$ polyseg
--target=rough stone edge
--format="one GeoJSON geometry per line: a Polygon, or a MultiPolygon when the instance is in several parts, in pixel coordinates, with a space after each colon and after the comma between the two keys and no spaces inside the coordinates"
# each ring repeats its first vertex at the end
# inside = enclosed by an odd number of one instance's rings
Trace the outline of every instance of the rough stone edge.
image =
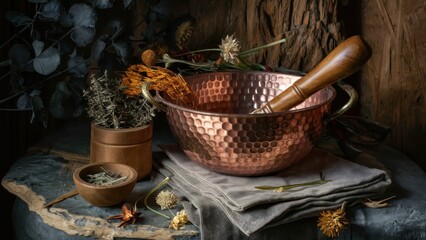
{"type": "Polygon", "coordinates": [[[137,225],[136,229],[132,230],[121,228],[117,228],[116,224],[110,223],[104,219],[96,217],[78,215],[69,213],[67,210],[53,207],[49,208],[43,208],[43,206],[46,202],[44,197],[38,195],[25,185],[20,185],[11,180],[2,180],[2,186],[7,190],[21,199],[28,205],[30,211],[37,213],[45,223],[70,235],[75,235],[91,237],[92,236],[103,239],[113,239],[117,237],[139,238],[146,239],[174,239],[174,237],[183,236],[195,236],[200,235],[198,231],[175,230],[160,228],[150,225],[137,225]],[[64,218],[72,219],[69,224],[65,224],[64,218]],[[86,222],[85,226],[77,225],[75,222],[86,222]]]}

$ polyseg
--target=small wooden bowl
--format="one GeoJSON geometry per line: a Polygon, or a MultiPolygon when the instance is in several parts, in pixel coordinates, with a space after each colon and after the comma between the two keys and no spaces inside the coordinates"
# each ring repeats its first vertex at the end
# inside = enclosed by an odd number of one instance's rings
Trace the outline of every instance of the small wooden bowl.
{"type": "Polygon", "coordinates": [[[137,173],[135,169],[127,165],[119,163],[109,162],[104,162],[100,163],[95,163],[87,164],[77,169],[76,170],[73,175],[73,179],[78,192],[85,200],[93,205],[101,207],[114,206],[124,201],[131,193],[137,181],[137,173]],[[112,174],[117,174],[121,176],[127,176],[127,179],[115,184],[107,185],[96,185],[88,182],[88,175],[96,174],[105,171],[105,170],[112,174]]]}

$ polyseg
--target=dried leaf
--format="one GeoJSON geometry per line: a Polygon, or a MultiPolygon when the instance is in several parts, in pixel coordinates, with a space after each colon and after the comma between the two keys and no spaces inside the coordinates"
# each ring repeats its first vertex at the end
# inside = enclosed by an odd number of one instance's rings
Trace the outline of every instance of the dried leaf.
{"type": "Polygon", "coordinates": [[[362,202],[365,206],[372,208],[381,208],[389,206],[391,204],[386,202],[387,201],[397,196],[392,196],[381,200],[371,200],[367,198],[367,199],[362,202]]]}

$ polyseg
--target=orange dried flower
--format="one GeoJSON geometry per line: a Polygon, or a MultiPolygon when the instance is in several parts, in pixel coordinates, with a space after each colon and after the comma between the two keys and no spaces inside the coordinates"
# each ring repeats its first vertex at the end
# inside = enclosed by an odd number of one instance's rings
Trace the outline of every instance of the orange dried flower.
{"type": "Polygon", "coordinates": [[[148,66],[152,66],[156,64],[157,60],[157,56],[155,52],[153,50],[149,49],[142,52],[141,58],[143,63],[148,66]]]}
{"type": "Polygon", "coordinates": [[[345,203],[344,205],[343,203],[342,207],[334,211],[328,210],[321,212],[317,226],[320,227],[321,232],[326,236],[329,237],[338,237],[341,233],[347,226],[349,224],[347,219],[345,215],[346,215],[344,208],[345,203]]]}
{"type": "Polygon", "coordinates": [[[149,90],[156,90],[161,92],[165,92],[174,100],[188,106],[194,106],[198,102],[196,96],[188,86],[182,76],[162,67],[156,66],[148,66],[141,64],[137,64],[129,67],[122,76],[122,80],[121,87],[124,88],[124,93],[131,96],[141,94],[142,85],[145,83],[150,83],[149,90]]]}

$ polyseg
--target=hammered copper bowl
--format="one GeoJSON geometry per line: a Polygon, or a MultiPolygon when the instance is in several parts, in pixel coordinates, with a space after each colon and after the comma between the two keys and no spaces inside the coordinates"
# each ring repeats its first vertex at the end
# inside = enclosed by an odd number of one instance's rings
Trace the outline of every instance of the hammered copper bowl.
{"type": "Polygon", "coordinates": [[[272,99],[301,77],[289,74],[266,72],[244,72],[220,72],[208,73],[185,77],[185,79],[198,98],[199,103],[196,109],[185,107],[178,103],[172,101],[167,95],[157,96],[157,100],[166,106],[167,119],[173,135],[181,148],[190,159],[213,171],[230,175],[241,176],[255,176],[271,174],[277,172],[294,164],[310,153],[316,141],[324,129],[323,118],[328,113],[336,93],[332,86],[321,89],[302,103],[289,111],[263,114],[248,114],[253,110],[272,99]]]}
{"type": "Polygon", "coordinates": [[[137,181],[138,174],[135,169],[127,165],[115,162],[101,162],[99,163],[91,163],[80,167],[73,173],[73,178],[76,188],[83,199],[95,206],[102,207],[114,206],[124,201],[131,193],[137,181]],[[104,170],[115,176],[127,176],[126,180],[119,183],[108,185],[96,185],[88,182],[88,175],[91,175],[103,172],[104,170]]]}

